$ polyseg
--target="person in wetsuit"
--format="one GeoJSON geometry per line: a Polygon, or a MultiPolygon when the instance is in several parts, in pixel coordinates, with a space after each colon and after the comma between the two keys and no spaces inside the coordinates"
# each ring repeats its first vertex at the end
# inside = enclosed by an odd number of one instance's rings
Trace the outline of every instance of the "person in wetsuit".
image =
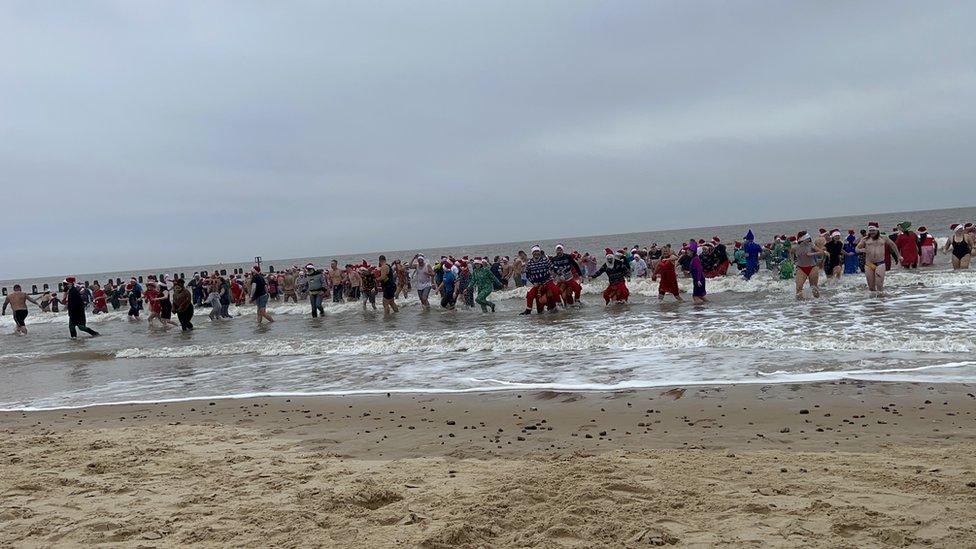
{"type": "Polygon", "coordinates": [[[86,303],[82,295],[81,289],[77,286],[75,277],[67,277],[64,281],[68,288],[64,295],[62,302],[66,305],[69,321],[69,334],[72,339],[77,338],[77,329],[87,333],[93,337],[100,335],[98,332],[87,327],[86,322],[86,303]]]}

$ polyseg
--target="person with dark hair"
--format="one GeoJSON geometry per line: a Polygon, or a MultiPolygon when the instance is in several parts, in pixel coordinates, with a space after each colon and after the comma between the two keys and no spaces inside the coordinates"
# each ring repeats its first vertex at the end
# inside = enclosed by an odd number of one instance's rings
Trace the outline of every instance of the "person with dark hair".
{"type": "Polygon", "coordinates": [[[260,326],[262,320],[266,320],[270,323],[274,323],[274,319],[267,313],[267,304],[269,297],[266,280],[262,274],[260,266],[256,265],[253,268],[250,284],[251,288],[250,295],[250,301],[256,304],[257,310],[257,322],[260,326]]]}
{"type": "Polygon", "coordinates": [[[399,308],[396,303],[395,299],[397,292],[397,285],[395,273],[393,268],[388,262],[384,254],[378,257],[379,284],[382,294],[382,302],[385,316],[394,313],[399,312],[399,308]]]}
{"type": "Polygon", "coordinates": [[[193,325],[191,321],[194,312],[193,297],[190,292],[186,287],[183,279],[176,279],[173,283],[173,291],[172,306],[173,310],[177,315],[181,328],[185,332],[193,330],[193,325]]]}
{"type": "Polygon", "coordinates": [[[142,299],[143,289],[134,276],[132,278],[126,288],[127,299],[129,305],[128,318],[131,320],[138,320],[140,312],[142,308],[142,299]]]}
{"type": "Polygon", "coordinates": [[[325,296],[326,283],[325,276],[322,271],[317,269],[314,264],[310,263],[305,266],[307,290],[313,318],[316,318],[321,314],[324,318],[325,314],[323,303],[325,296]]]}
{"type": "Polygon", "coordinates": [[[869,291],[883,293],[886,268],[886,258],[890,253],[896,260],[898,256],[898,250],[894,242],[890,238],[881,236],[878,222],[868,222],[867,236],[861,239],[857,246],[857,251],[865,253],[865,272],[869,291]]]}
{"type": "Polygon", "coordinates": [[[76,284],[76,278],[70,276],[65,278],[64,283],[67,288],[64,294],[62,301],[66,306],[69,319],[69,334],[72,339],[77,338],[77,329],[85,332],[94,337],[100,334],[86,326],[86,303],[82,295],[82,291],[76,284]]]}

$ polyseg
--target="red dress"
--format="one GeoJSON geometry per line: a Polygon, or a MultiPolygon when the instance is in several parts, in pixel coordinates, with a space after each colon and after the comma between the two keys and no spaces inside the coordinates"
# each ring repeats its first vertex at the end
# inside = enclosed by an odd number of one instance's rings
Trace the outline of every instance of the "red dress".
{"type": "Polygon", "coordinates": [[[901,265],[906,267],[917,266],[919,258],[918,251],[917,237],[915,233],[910,231],[910,232],[900,234],[895,241],[897,247],[901,258],[901,265]]]}
{"type": "Polygon", "coordinates": [[[99,289],[94,292],[94,311],[108,312],[107,306],[106,295],[103,289],[99,289]]]}
{"type": "Polygon", "coordinates": [[[664,295],[669,293],[677,297],[679,295],[679,291],[675,267],[673,263],[668,259],[664,259],[660,261],[654,274],[660,279],[659,286],[659,294],[664,295]]]}
{"type": "Polygon", "coordinates": [[[160,295],[159,291],[152,289],[147,289],[143,294],[144,299],[148,305],[151,312],[158,314],[161,312],[161,302],[156,300],[160,295]]]}

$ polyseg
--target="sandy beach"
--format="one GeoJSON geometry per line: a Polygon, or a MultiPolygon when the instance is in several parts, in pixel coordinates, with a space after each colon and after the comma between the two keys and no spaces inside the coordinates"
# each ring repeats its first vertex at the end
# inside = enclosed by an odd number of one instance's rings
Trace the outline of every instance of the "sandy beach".
{"type": "Polygon", "coordinates": [[[110,544],[129,547],[201,545],[363,547],[463,547],[820,546],[845,547],[925,545],[951,547],[976,546],[976,387],[954,384],[832,382],[796,385],[692,386],[611,392],[511,392],[242,399],[93,407],[70,410],[2,413],[0,546],[29,546],[110,544]]]}

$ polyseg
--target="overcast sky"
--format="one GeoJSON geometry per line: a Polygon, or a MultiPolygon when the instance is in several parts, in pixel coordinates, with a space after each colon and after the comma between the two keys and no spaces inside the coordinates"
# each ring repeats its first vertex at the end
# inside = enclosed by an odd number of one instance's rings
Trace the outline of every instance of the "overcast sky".
{"type": "Polygon", "coordinates": [[[239,1],[230,2],[2,2],[0,10],[0,176],[4,219],[0,256],[0,278],[269,258],[623,232],[840,214],[972,205],[976,162],[976,2],[607,2],[239,1]]]}

